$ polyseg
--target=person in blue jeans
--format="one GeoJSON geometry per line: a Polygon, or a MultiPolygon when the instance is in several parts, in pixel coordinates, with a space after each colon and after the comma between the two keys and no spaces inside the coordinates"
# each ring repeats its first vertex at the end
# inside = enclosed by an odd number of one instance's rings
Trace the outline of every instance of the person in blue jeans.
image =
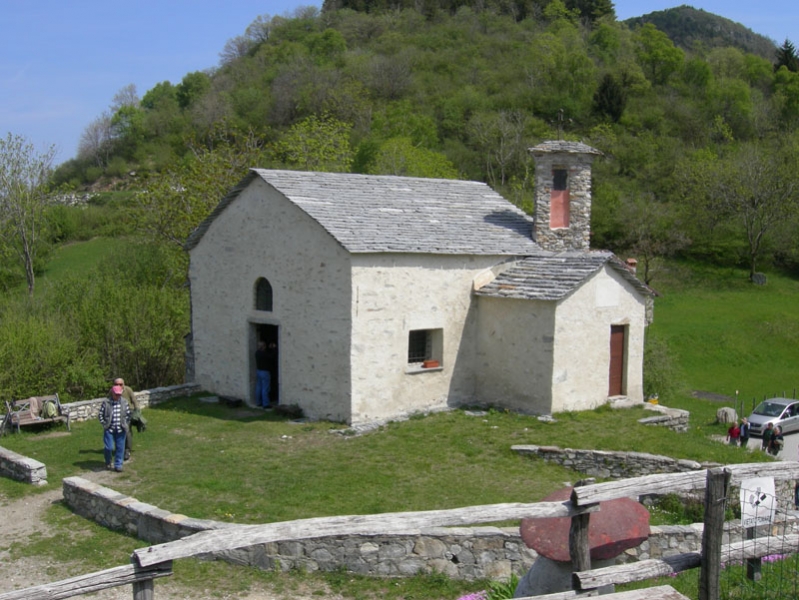
{"type": "Polygon", "coordinates": [[[104,454],[106,467],[109,471],[112,467],[116,472],[122,472],[126,436],[130,425],[131,411],[127,402],[122,396],[124,390],[122,386],[114,385],[111,389],[109,397],[104,400],[100,408],[98,418],[103,427],[104,454]]]}
{"type": "Polygon", "coordinates": [[[256,370],[256,387],[255,398],[256,406],[263,408],[270,408],[270,403],[271,375],[270,368],[270,358],[265,341],[259,341],[255,354],[256,370]]]}

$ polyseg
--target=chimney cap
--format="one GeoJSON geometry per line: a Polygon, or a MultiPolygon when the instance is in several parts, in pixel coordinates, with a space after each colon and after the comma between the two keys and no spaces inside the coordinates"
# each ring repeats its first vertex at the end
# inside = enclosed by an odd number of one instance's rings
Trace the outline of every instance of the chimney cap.
{"type": "Polygon", "coordinates": [[[544,142],[528,149],[534,155],[540,155],[554,153],[585,154],[602,155],[602,152],[581,142],[558,140],[553,140],[544,142]]]}

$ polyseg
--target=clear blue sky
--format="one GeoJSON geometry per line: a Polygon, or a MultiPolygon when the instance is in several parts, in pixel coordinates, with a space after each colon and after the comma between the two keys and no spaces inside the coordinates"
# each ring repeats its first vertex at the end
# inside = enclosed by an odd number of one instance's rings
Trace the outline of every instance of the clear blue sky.
{"type": "MultiPolygon", "coordinates": [[[[88,124],[108,108],[116,92],[133,83],[141,96],[159,82],[167,80],[176,85],[186,73],[217,67],[220,53],[228,40],[242,33],[259,14],[290,16],[298,6],[321,6],[322,0],[133,0],[0,0],[0,136],[5,137],[8,132],[24,136],[41,151],[54,144],[58,150],[57,163],[74,157],[80,136],[88,124]]],[[[732,19],[781,43],[786,37],[799,44],[799,1],[773,0],[762,4],[751,0],[716,0],[690,3],[695,7],[732,19]]],[[[672,1],[626,0],[614,2],[619,20],[681,5],[672,1]]]]}

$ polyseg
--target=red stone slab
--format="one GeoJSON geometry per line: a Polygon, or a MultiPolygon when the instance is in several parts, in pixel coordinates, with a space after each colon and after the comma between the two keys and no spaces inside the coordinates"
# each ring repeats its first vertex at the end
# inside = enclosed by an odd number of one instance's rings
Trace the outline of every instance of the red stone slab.
{"type": "MultiPolygon", "coordinates": [[[[600,502],[600,511],[591,513],[589,525],[589,535],[590,555],[592,560],[604,560],[614,558],[625,550],[639,545],[649,537],[649,512],[639,503],[629,497],[600,502]]],[[[540,555],[553,560],[566,562],[571,560],[569,552],[569,535],[571,518],[523,519],[520,528],[523,541],[540,555]]],[[[561,489],[546,497],[543,501],[561,501],[570,499],[572,487],[561,489]]]]}

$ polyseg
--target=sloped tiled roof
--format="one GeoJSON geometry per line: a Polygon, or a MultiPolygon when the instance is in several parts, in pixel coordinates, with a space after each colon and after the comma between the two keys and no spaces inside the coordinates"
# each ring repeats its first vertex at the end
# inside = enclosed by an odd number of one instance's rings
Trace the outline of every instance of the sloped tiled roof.
{"type": "Polygon", "coordinates": [[[586,252],[573,251],[556,253],[539,253],[519,261],[492,281],[476,291],[477,295],[502,298],[555,301],[564,298],[581,285],[585,280],[607,264],[615,270],[638,291],[645,295],[653,295],[652,291],[644,284],[612,253],[605,251],[594,251],[586,252]]]}
{"type": "Polygon", "coordinates": [[[220,203],[212,213],[186,241],[188,250],[196,245],[215,218],[257,177],[273,187],[316,221],[350,253],[399,252],[403,253],[528,255],[541,250],[532,239],[532,219],[485,184],[469,181],[332,173],[253,169],[220,203]]]}

